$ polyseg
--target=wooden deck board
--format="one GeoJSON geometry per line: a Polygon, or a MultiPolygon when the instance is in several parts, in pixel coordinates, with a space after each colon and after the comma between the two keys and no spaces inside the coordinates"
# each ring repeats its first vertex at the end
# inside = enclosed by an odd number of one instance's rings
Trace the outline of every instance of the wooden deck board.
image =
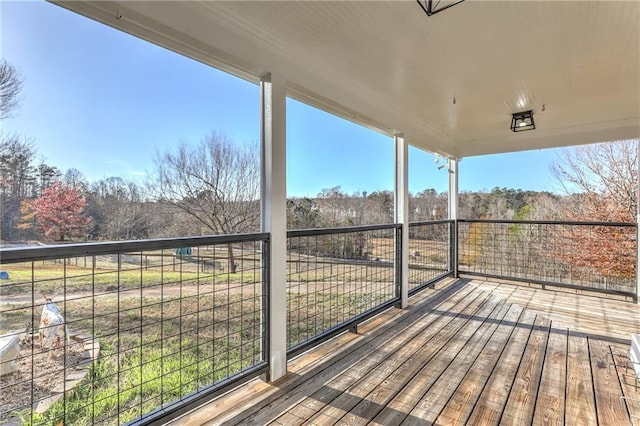
{"type": "Polygon", "coordinates": [[[472,366],[436,420],[438,425],[460,425],[467,424],[468,419],[472,412],[475,404],[486,385],[509,341],[518,338],[516,333],[518,329],[517,325],[525,313],[520,306],[511,305],[512,311],[519,313],[517,318],[509,317],[499,325],[499,331],[495,333],[490,341],[477,358],[472,366]]]}
{"type": "MultiPolygon", "coordinates": [[[[294,406],[288,406],[287,410],[300,417],[305,418],[301,411],[318,411],[339,397],[360,379],[368,374],[377,367],[396,350],[406,349],[407,344],[414,336],[422,334],[423,338],[427,339],[438,330],[448,330],[452,336],[459,327],[452,317],[430,312],[422,318],[418,318],[400,334],[392,334],[387,341],[380,337],[371,343],[366,354],[359,354],[353,360],[353,367],[324,382],[323,386],[314,392],[311,388],[316,385],[312,383],[298,387],[290,396],[293,400],[299,396],[299,402],[294,406]]],[[[468,312],[472,313],[483,306],[489,298],[487,294],[476,294],[473,298],[466,293],[457,298],[453,298],[439,306],[437,310],[447,310],[456,308],[462,312],[468,312]]],[[[259,424],[264,423],[272,414],[263,410],[258,416],[248,419],[259,424]]],[[[332,416],[339,416],[334,411],[339,410],[334,406],[347,403],[342,401],[337,401],[325,414],[332,416]]]]}
{"type": "Polygon", "coordinates": [[[622,340],[628,343],[630,334],[640,331],[640,317],[637,312],[637,304],[619,301],[591,295],[580,295],[526,287],[511,284],[486,281],[473,281],[473,285],[478,285],[500,296],[535,312],[543,314],[549,319],[560,321],[572,330],[613,340],[622,340]]]}
{"type": "Polygon", "coordinates": [[[640,402],[624,401],[619,396],[639,397],[627,359],[630,333],[640,330],[640,314],[632,303],[487,281],[452,280],[412,297],[407,310],[392,309],[358,327],[358,334],[346,333],[291,361],[288,376],[274,384],[254,380],[177,420],[173,424],[265,424],[286,425],[303,424],[380,425],[415,424],[458,425],[469,424],[552,424],[585,425],[632,424],[630,414],[640,415],[640,402]]]}
{"type": "Polygon", "coordinates": [[[500,310],[496,311],[483,322],[481,329],[472,336],[461,349],[450,361],[448,366],[441,373],[436,383],[426,392],[421,400],[409,415],[413,418],[422,419],[429,423],[434,422],[451,397],[480,352],[486,345],[504,318],[509,313],[513,316],[519,316],[518,310],[510,310],[510,305],[503,303],[500,310]]]}
{"type": "Polygon", "coordinates": [[[450,309],[457,303],[464,300],[473,289],[469,287],[464,288],[458,283],[453,282],[443,286],[440,292],[427,290],[424,295],[418,295],[418,299],[425,302],[413,305],[405,312],[392,308],[393,313],[386,312],[381,315],[387,318],[387,322],[380,322],[375,318],[359,327],[361,334],[359,339],[353,339],[354,334],[347,333],[311,351],[303,357],[296,358],[289,363],[292,376],[272,387],[260,381],[250,382],[257,387],[246,393],[235,392],[224,398],[219,407],[208,405],[182,419],[187,424],[214,424],[232,423],[239,412],[248,421],[255,421],[254,417],[259,415],[268,418],[270,414],[282,412],[287,400],[308,395],[309,386],[314,387],[328,379],[338,372],[346,370],[344,366],[359,361],[363,354],[382,341],[395,335],[406,326],[412,324],[416,316],[427,315],[437,308],[445,310],[450,309]],[[372,323],[378,323],[379,327],[370,328],[372,323]],[[451,289],[454,294],[449,298],[451,289]],[[326,345],[332,346],[326,351],[326,345]],[[352,355],[359,350],[360,354],[352,355]],[[311,362],[307,363],[308,358],[311,362]],[[314,381],[309,380],[313,377],[314,381]]]}
{"type": "Polygon", "coordinates": [[[588,339],[596,405],[596,410],[599,424],[606,425],[617,425],[628,424],[629,418],[625,403],[621,400],[622,390],[617,373],[610,356],[611,352],[608,344],[602,341],[593,339],[588,339]]]}
{"type": "Polygon", "coordinates": [[[592,376],[589,355],[588,342],[586,336],[570,330],[568,334],[567,356],[566,395],[566,407],[565,418],[567,424],[582,425],[592,425],[597,424],[597,417],[595,405],[595,398],[592,385],[593,381],[592,376]]]}
{"type": "MultiPolygon", "coordinates": [[[[468,321],[465,327],[460,330],[456,336],[439,334],[439,343],[431,347],[427,356],[427,360],[421,364],[416,364],[419,370],[404,386],[401,393],[397,393],[375,417],[376,424],[398,424],[404,420],[424,395],[425,390],[430,388],[439,376],[430,372],[441,372],[443,364],[449,363],[452,357],[459,352],[466,342],[478,329],[480,324],[468,321]]],[[[497,306],[497,301],[494,301],[492,307],[497,306]]]]}
{"type": "Polygon", "coordinates": [[[527,345],[520,361],[520,365],[516,374],[514,382],[500,421],[501,424],[523,424],[532,419],[540,380],[543,363],[545,357],[547,342],[550,330],[550,321],[545,318],[538,316],[528,340],[527,345]]]}
{"type": "MultiPolygon", "coordinates": [[[[384,383],[368,395],[353,408],[342,420],[348,424],[366,424],[378,414],[388,403],[391,398],[401,393],[404,388],[415,375],[419,373],[419,366],[423,366],[433,361],[435,348],[439,346],[438,354],[440,355],[453,350],[452,348],[455,344],[452,339],[448,339],[447,346],[438,342],[443,338],[442,334],[438,333],[437,338],[423,344],[421,350],[417,351],[405,360],[401,367],[396,370],[384,380],[384,383]],[[389,385],[394,383],[394,387],[389,385]]],[[[475,324],[473,318],[466,318],[465,330],[461,329],[456,333],[456,337],[469,335],[476,336],[481,325],[475,324]]],[[[495,308],[492,312],[496,312],[495,308]]]]}
{"type": "Polygon", "coordinates": [[[555,425],[564,423],[565,415],[566,370],[567,360],[568,329],[558,326],[552,321],[546,350],[546,354],[534,412],[532,425],[545,425],[550,424],[555,425]]]}
{"type": "Polygon", "coordinates": [[[535,322],[538,315],[531,312],[525,312],[521,318],[498,361],[499,369],[493,371],[479,397],[476,401],[468,421],[469,424],[497,425],[501,417],[514,381],[515,375],[520,364],[521,357],[524,352],[535,322]]]}
{"type": "Polygon", "coordinates": [[[623,394],[627,397],[624,402],[630,415],[632,416],[632,425],[640,425],[640,387],[636,387],[635,377],[635,373],[628,356],[629,348],[615,345],[612,345],[611,348],[618,376],[623,390],[623,394]]]}
{"type": "MultiPolygon", "coordinates": [[[[353,380],[353,385],[342,388],[342,382],[331,382],[331,388],[339,387],[345,391],[332,400],[330,406],[322,410],[324,414],[334,417],[341,418],[361,401],[366,399],[369,393],[378,386],[408,358],[409,354],[423,348],[434,336],[438,337],[439,342],[434,342],[422,351],[421,355],[426,359],[430,358],[430,352],[437,350],[456,336],[461,339],[467,329],[469,334],[477,330],[465,316],[484,315],[493,310],[498,303],[498,299],[478,297],[458,316],[450,318],[442,317],[444,321],[431,325],[422,336],[418,336],[409,344],[405,344],[391,359],[387,358],[386,362],[380,364],[374,369],[365,373],[357,372],[349,377],[353,380]]],[[[385,345],[385,352],[392,349],[385,345]]],[[[419,362],[414,365],[421,365],[419,362]]],[[[314,420],[313,416],[310,420],[314,420]]]]}

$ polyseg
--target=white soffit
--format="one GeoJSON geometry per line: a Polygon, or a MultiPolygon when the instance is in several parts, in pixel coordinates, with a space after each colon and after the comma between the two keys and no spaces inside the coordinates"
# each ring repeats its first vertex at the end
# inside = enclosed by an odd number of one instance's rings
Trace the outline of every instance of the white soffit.
{"type": "Polygon", "coordinates": [[[402,132],[409,143],[421,148],[458,157],[634,138],[640,137],[640,1],[485,1],[469,0],[428,18],[413,0],[409,1],[239,1],[57,2],[64,7],[250,79],[270,71],[287,79],[292,96],[387,133],[402,132]],[[512,112],[533,109],[537,130],[513,134],[509,127],[512,112]]]}

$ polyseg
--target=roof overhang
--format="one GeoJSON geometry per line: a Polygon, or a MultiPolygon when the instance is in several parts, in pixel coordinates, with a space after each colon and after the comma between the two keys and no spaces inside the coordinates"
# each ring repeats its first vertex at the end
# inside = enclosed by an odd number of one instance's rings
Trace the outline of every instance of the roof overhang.
{"type": "Polygon", "coordinates": [[[192,1],[163,2],[153,1],[55,1],[58,5],[253,81],[268,72],[286,79],[290,96],[388,134],[402,133],[412,145],[448,156],[458,157],[638,138],[640,134],[640,1],[466,1],[428,18],[414,0],[408,1],[192,1]],[[537,130],[515,133],[509,129],[512,112],[533,109],[537,130]]]}

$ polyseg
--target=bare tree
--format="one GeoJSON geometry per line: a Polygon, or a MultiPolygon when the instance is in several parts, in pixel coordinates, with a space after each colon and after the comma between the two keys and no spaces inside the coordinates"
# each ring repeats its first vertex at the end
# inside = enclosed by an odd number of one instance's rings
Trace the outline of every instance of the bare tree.
{"type": "Polygon", "coordinates": [[[621,210],[628,221],[634,221],[637,213],[637,140],[624,141],[580,146],[564,149],[557,162],[552,167],[552,172],[558,181],[567,193],[581,193],[586,195],[581,199],[598,204],[591,206],[586,206],[588,211],[595,213],[599,212],[605,217],[611,217],[612,210],[621,210]]]}
{"type": "Polygon", "coordinates": [[[18,107],[20,100],[19,95],[22,88],[22,80],[19,72],[15,67],[5,60],[3,58],[0,62],[0,119],[4,119],[10,116],[13,110],[14,110],[18,107]]]}
{"type": "Polygon", "coordinates": [[[386,190],[382,190],[373,192],[367,195],[366,199],[365,218],[365,223],[376,224],[392,223],[394,219],[394,196],[393,192],[386,190]]]}
{"type": "MultiPolygon", "coordinates": [[[[157,201],[172,205],[186,213],[207,230],[214,234],[227,234],[258,231],[260,212],[259,199],[260,181],[259,152],[255,147],[240,147],[222,134],[213,133],[193,147],[181,142],[174,151],[168,151],[163,154],[158,154],[155,160],[155,167],[150,186],[151,192],[157,201]]],[[[235,272],[235,265],[232,247],[228,246],[228,251],[230,272],[235,272]]]]}
{"type": "Polygon", "coordinates": [[[157,205],[144,199],[142,190],[137,183],[125,180],[119,177],[110,177],[93,183],[88,197],[89,203],[89,213],[95,218],[96,226],[93,231],[97,236],[114,240],[124,240],[148,238],[162,232],[159,221],[157,205]]]}
{"type": "Polygon", "coordinates": [[[64,174],[62,178],[65,183],[72,188],[78,190],[82,192],[87,192],[88,185],[87,180],[83,174],[78,169],[74,168],[69,168],[64,174]]]}
{"type": "Polygon", "coordinates": [[[446,192],[438,193],[435,189],[429,188],[409,197],[409,221],[415,221],[436,220],[446,218],[448,205],[448,196],[446,192]]]}

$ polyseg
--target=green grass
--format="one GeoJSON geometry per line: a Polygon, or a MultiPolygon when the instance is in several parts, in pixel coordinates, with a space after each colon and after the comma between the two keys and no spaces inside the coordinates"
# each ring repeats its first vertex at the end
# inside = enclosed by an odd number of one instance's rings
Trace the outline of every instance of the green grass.
{"type": "MultiPolygon", "coordinates": [[[[18,264],[14,265],[4,265],[3,269],[9,271],[10,279],[0,282],[0,295],[8,295],[29,294],[33,285],[36,289],[36,293],[42,292],[48,295],[52,295],[63,290],[67,292],[82,291],[94,291],[99,292],[117,289],[131,289],[143,287],[172,284],[194,285],[198,283],[202,284],[219,283],[247,283],[259,281],[259,271],[252,270],[233,273],[216,272],[203,273],[191,270],[173,271],[171,265],[163,270],[156,268],[146,270],[138,268],[118,271],[114,269],[96,269],[95,273],[91,269],[68,265],[66,269],[59,265],[37,265],[36,272],[32,278],[31,265],[18,264]]],[[[36,299],[41,298],[38,293],[36,299]]]]}
{"type": "Polygon", "coordinates": [[[292,347],[341,324],[358,315],[366,312],[392,298],[393,294],[388,294],[375,292],[354,294],[339,294],[328,292],[306,293],[288,293],[287,330],[288,347],[292,347]]]}
{"type": "MultiPolygon", "coordinates": [[[[253,365],[260,360],[260,307],[257,299],[242,299],[240,295],[213,296],[209,294],[162,301],[156,297],[106,298],[98,303],[89,300],[68,304],[64,316],[73,322],[70,329],[92,334],[101,344],[101,354],[82,383],[71,391],[44,414],[34,416],[33,424],[53,425],[64,424],[81,426],[97,423],[111,425],[126,423],[161,406],[190,394],[198,389],[218,382],[253,365]]],[[[341,294],[326,292],[309,294],[289,293],[289,346],[303,341],[379,304],[391,296],[377,293],[341,294]]],[[[10,318],[4,318],[4,327],[15,327],[30,314],[30,308],[26,306],[21,310],[15,310],[10,318]]],[[[28,410],[22,413],[24,419],[29,419],[28,410]]]]}
{"type": "MultiPolygon", "coordinates": [[[[259,312],[254,300],[241,300],[240,296],[213,297],[210,294],[161,302],[159,298],[145,297],[140,308],[141,299],[133,298],[102,300],[95,318],[91,315],[92,301],[71,305],[64,313],[67,320],[77,318],[71,329],[89,333],[93,331],[101,346],[101,355],[83,382],[45,413],[34,417],[33,424],[57,424],[61,421],[68,425],[111,424],[122,424],[151,411],[164,403],[172,402],[193,392],[201,387],[210,385],[251,366],[260,360],[260,339],[259,312]]],[[[5,321],[5,326],[11,328],[19,323],[19,313],[29,317],[30,309],[26,307],[5,321]]],[[[21,414],[28,420],[28,411],[21,414]]]]}

